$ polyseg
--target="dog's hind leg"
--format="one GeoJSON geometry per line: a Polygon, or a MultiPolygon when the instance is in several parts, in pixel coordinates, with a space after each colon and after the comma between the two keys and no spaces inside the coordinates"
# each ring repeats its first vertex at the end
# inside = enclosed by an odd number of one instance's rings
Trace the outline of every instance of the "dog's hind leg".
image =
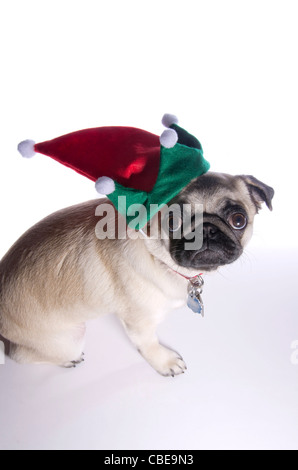
{"type": "Polygon", "coordinates": [[[23,364],[30,363],[41,364],[46,363],[55,364],[66,368],[74,367],[83,361],[83,350],[85,342],[85,324],[79,324],[60,331],[49,331],[45,334],[40,335],[40,337],[32,336],[26,345],[11,343],[9,356],[14,360],[23,364]]]}

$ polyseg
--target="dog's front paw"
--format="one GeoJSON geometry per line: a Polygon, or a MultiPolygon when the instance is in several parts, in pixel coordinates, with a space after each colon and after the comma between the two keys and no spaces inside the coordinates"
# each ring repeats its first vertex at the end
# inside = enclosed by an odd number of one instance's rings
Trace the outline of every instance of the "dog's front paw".
{"type": "Polygon", "coordinates": [[[186,365],[181,356],[172,350],[158,344],[151,348],[145,353],[141,351],[141,352],[145,358],[154,369],[159,373],[164,376],[173,376],[178,375],[184,373],[187,368],[186,365]]]}

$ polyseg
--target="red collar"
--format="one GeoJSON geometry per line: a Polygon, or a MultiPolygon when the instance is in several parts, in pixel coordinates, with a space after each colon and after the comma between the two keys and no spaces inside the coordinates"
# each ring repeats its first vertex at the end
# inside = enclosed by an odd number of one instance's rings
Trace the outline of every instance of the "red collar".
{"type": "Polygon", "coordinates": [[[198,276],[202,276],[204,274],[202,273],[201,273],[191,277],[186,276],[178,272],[171,268],[173,272],[174,272],[187,280],[190,281],[197,278],[198,276]]]}

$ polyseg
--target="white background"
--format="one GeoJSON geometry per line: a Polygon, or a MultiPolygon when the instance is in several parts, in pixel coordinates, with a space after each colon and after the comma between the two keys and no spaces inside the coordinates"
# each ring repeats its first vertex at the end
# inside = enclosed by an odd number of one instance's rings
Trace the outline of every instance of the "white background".
{"type": "Polygon", "coordinates": [[[290,345],[298,339],[297,300],[297,219],[296,212],[298,81],[297,49],[298,39],[298,6],[296,0],[225,0],[92,1],[86,0],[12,1],[0,4],[1,79],[1,129],[0,178],[1,222],[0,258],[27,228],[56,209],[96,197],[93,183],[46,157],[38,156],[31,160],[22,160],[16,149],[18,142],[27,138],[42,141],[79,129],[104,125],[125,125],[139,127],[159,134],[162,130],[160,119],[166,111],[178,115],[181,125],[199,138],[213,170],[236,174],[252,174],[275,188],[274,212],[264,209],[257,219],[254,238],[241,261],[206,280],[205,299],[207,316],[203,321],[186,309],[174,312],[160,329],[161,339],[183,355],[189,367],[186,375],[173,379],[160,378],[133,350],[114,317],[101,319],[89,324],[85,365],[75,371],[67,371],[48,366],[19,366],[8,359],[0,369],[0,448],[9,449],[135,449],[298,448],[298,365],[293,364],[296,357],[290,345]]]}

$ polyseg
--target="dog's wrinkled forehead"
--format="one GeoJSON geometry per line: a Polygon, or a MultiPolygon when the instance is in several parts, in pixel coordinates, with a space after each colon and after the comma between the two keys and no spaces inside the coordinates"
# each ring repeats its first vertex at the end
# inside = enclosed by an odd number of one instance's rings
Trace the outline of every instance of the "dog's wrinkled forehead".
{"type": "Polygon", "coordinates": [[[255,208],[246,185],[241,178],[227,174],[208,172],[190,183],[180,194],[179,200],[184,202],[182,203],[195,204],[203,204],[204,208],[204,212],[211,214],[216,213],[229,202],[243,206],[251,215],[255,215],[255,208]]]}

